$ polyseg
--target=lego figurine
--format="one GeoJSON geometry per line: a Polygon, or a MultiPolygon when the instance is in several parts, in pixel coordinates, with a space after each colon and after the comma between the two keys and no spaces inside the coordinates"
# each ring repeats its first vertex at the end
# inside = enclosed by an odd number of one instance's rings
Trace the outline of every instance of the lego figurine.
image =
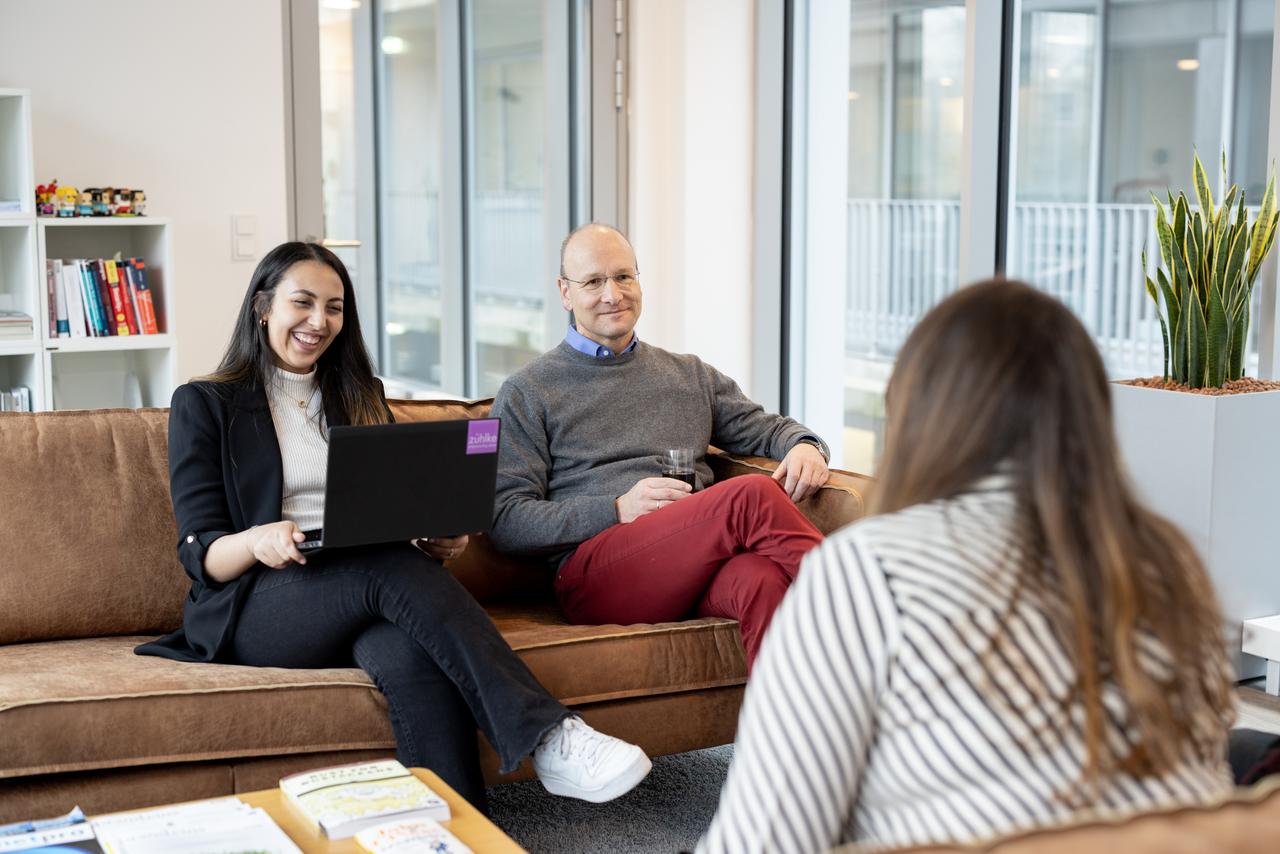
{"type": "Polygon", "coordinates": [[[91,188],[87,188],[79,191],[77,202],[77,215],[81,217],[89,217],[93,215],[92,195],[95,191],[91,188]]]}
{"type": "Polygon", "coordinates": [[[93,195],[92,200],[93,216],[105,216],[109,215],[109,201],[110,189],[94,188],[92,191],[93,195]]]}
{"type": "Polygon", "coordinates": [[[132,193],[129,188],[115,188],[113,192],[113,216],[132,216],[133,214],[131,207],[132,193]]]}
{"type": "Polygon", "coordinates": [[[140,189],[134,189],[132,192],[132,211],[134,215],[139,216],[145,215],[146,196],[144,191],[140,189]]]}
{"type": "Polygon", "coordinates": [[[55,197],[56,215],[59,217],[75,217],[77,214],[77,209],[78,193],[75,187],[63,186],[56,190],[55,197]]]}
{"type": "Polygon", "coordinates": [[[56,211],[56,204],[55,195],[58,188],[56,178],[48,184],[36,186],[37,216],[54,216],[56,211]]]}

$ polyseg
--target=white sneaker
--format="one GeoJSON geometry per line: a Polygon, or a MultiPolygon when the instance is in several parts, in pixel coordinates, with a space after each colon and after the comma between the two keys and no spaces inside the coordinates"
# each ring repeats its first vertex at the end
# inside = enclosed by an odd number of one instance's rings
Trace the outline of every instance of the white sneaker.
{"type": "Polygon", "coordinates": [[[609,801],[626,793],[639,783],[651,770],[651,761],[639,747],[595,731],[579,717],[573,716],[565,719],[544,738],[533,754],[533,768],[544,786],[550,793],[598,803],[609,801]]]}

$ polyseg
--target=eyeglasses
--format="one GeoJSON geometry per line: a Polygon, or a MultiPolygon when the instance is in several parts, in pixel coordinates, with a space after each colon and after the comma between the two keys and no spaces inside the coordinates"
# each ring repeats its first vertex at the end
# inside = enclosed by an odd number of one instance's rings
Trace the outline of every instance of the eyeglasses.
{"type": "Polygon", "coordinates": [[[572,279],[566,276],[561,276],[564,280],[578,285],[585,292],[589,294],[595,294],[602,291],[607,281],[612,280],[619,290],[628,291],[638,285],[638,273],[628,273],[624,272],[607,276],[599,276],[580,281],[572,279]]]}

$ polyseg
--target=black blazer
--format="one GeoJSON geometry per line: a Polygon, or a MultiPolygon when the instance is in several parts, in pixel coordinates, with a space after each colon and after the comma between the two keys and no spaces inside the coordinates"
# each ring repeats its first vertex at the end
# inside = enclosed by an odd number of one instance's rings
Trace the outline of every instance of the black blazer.
{"type": "MultiPolygon", "coordinates": [[[[281,520],[283,480],[280,450],[264,389],[259,384],[239,385],[194,381],[178,387],[173,394],[168,425],[168,453],[172,502],[179,533],[178,556],[193,584],[184,604],[183,626],[172,634],[137,647],[135,652],[186,661],[224,661],[242,603],[265,566],[257,563],[237,579],[222,584],[206,575],[203,564],[208,547],[220,537],[281,520]]],[[[326,400],[324,410],[329,427],[348,423],[341,409],[326,400]]]]}

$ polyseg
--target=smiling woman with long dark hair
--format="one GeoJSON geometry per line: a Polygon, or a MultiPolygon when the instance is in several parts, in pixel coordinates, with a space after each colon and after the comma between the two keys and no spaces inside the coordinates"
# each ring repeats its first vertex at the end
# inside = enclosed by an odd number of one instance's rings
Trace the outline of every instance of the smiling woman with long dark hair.
{"type": "Polygon", "coordinates": [[[990,281],[962,289],[922,318],[899,355],[887,393],[886,443],[869,518],[840,530],[806,557],[797,582],[772,623],[744,703],[735,755],[721,804],[700,851],[818,851],[847,840],[888,847],[973,840],[1065,820],[1081,812],[1124,813],[1153,807],[1204,802],[1226,794],[1231,786],[1225,749],[1232,708],[1222,621],[1208,577],[1184,534],[1140,505],[1126,481],[1113,433],[1108,385],[1101,358],[1082,325],[1061,303],[1019,282],[990,281]]]}
{"type": "MultiPolygon", "coordinates": [[[[616,797],[636,785],[649,770],[649,760],[639,748],[594,731],[546,692],[499,634],[486,613],[440,563],[467,548],[466,535],[302,555],[297,546],[322,523],[329,426],[380,423],[393,420],[363,343],[351,280],[341,260],[321,245],[293,242],[275,248],[257,265],[225,355],[214,374],[179,387],[173,395],[169,424],[171,495],[180,535],[178,555],[192,582],[181,630],[137,650],[184,661],[301,668],[360,666],[385,695],[399,757],[404,764],[428,766],[469,801],[484,810],[485,798],[475,735],[479,726],[509,772],[530,753],[535,771],[551,792],[599,802],[616,797]]],[[[422,489],[445,489],[448,485],[424,483],[422,489]]]]}

